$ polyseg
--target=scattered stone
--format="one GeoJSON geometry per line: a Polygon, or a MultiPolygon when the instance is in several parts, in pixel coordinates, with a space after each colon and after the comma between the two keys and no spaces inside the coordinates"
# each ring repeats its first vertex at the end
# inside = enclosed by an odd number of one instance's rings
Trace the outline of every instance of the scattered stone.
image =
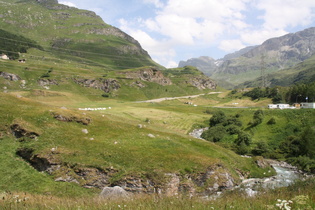
{"type": "Polygon", "coordinates": [[[130,197],[129,193],[122,188],[118,186],[114,186],[116,187],[105,187],[102,191],[100,195],[101,198],[110,199],[119,199],[124,198],[122,199],[128,198],[130,197]]]}
{"type": "Polygon", "coordinates": [[[92,141],[95,139],[93,138],[88,139],[92,141]]]}
{"type": "Polygon", "coordinates": [[[82,132],[86,134],[88,134],[88,130],[86,129],[82,129],[82,132]]]}
{"type": "Polygon", "coordinates": [[[65,107],[61,107],[61,109],[67,110],[67,108],[65,107]]]}
{"type": "Polygon", "coordinates": [[[154,138],[156,137],[152,134],[148,134],[148,137],[153,138],[154,138]]]}
{"type": "Polygon", "coordinates": [[[141,129],[142,127],[143,129],[143,125],[142,124],[138,124],[138,126],[137,127],[141,129]]]}

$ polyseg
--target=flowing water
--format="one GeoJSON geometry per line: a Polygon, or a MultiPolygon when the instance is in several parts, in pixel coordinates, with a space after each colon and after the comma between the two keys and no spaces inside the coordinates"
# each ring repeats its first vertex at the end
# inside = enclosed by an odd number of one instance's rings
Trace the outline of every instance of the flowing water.
{"type": "MultiPolygon", "coordinates": [[[[235,188],[239,188],[244,189],[248,196],[254,196],[258,193],[260,189],[272,189],[282,187],[286,187],[292,184],[297,180],[303,178],[303,173],[299,172],[296,168],[286,163],[282,162],[277,162],[279,163],[271,164],[272,166],[275,170],[277,174],[277,175],[271,177],[263,178],[258,178],[244,179],[240,185],[235,188]]],[[[201,136],[202,132],[205,131],[205,128],[201,129],[196,129],[190,133],[190,135],[196,138],[202,139],[201,136]]]]}

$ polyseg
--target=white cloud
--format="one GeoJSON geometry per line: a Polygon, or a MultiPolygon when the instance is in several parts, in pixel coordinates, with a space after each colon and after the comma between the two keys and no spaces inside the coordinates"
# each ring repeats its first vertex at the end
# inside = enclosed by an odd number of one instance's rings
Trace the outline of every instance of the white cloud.
{"type": "Polygon", "coordinates": [[[262,17],[264,21],[264,28],[279,29],[284,29],[287,27],[295,27],[299,25],[303,25],[302,26],[310,24],[314,16],[315,1],[311,0],[285,0],[287,1],[279,0],[260,0],[257,6],[257,8],[265,11],[265,15],[262,17]]]}
{"type": "Polygon", "coordinates": [[[232,40],[224,40],[220,43],[219,48],[226,52],[232,52],[236,51],[245,47],[245,46],[240,40],[236,39],[232,40]]]}
{"type": "Polygon", "coordinates": [[[175,67],[173,63],[176,62],[171,60],[176,56],[175,50],[171,47],[175,45],[171,43],[170,44],[169,40],[157,40],[153,38],[147,33],[143,31],[138,29],[134,29],[133,27],[128,27],[132,24],[127,21],[128,20],[120,19],[121,29],[125,31],[137,40],[141,40],[141,46],[150,53],[151,58],[154,60],[158,63],[160,63],[170,68],[175,67]]]}
{"type": "Polygon", "coordinates": [[[188,56],[197,57],[211,53],[218,58],[215,54],[222,57],[223,51],[227,52],[232,52],[246,46],[260,44],[266,40],[273,37],[281,36],[289,32],[294,32],[301,28],[314,25],[315,15],[315,0],[132,0],[128,1],[122,0],[113,1],[107,0],[96,0],[92,2],[85,0],[64,0],[63,4],[75,6],[75,4],[81,7],[94,11],[101,16],[107,22],[120,28],[138,40],[144,49],[147,50],[154,60],[166,66],[174,66],[175,60],[182,60],[188,56]]]}
{"type": "Polygon", "coordinates": [[[277,37],[287,34],[288,32],[284,30],[280,29],[279,30],[273,29],[263,29],[263,28],[260,30],[249,30],[243,31],[240,35],[242,41],[248,45],[257,45],[261,44],[265,41],[270,38],[277,37]]]}
{"type": "Polygon", "coordinates": [[[72,7],[77,7],[74,3],[66,1],[61,1],[58,3],[62,4],[72,7]]]}

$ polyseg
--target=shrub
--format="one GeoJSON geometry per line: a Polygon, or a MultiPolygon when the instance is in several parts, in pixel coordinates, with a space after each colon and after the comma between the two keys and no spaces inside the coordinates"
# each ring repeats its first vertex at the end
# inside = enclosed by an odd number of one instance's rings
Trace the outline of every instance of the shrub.
{"type": "Polygon", "coordinates": [[[263,154],[265,154],[269,153],[269,149],[270,151],[268,144],[266,142],[262,141],[258,142],[257,142],[255,147],[252,150],[252,154],[256,156],[266,156],[263,154]]]}
{"type": "Polygon", "coordinates": [[[235,144],[239,146],[243,144],[249,146],[251,144],[252,140],[251,135],[246,132],[242,131],[241,130],[238,134],[238,138],[235,140],[235,144]]]}
{"type": "Polygon", "coordinates": [[[227,126],[226,128],[226,132],[230,134],[231,135],[237,134],[241,131],[240,130],[239,126],[235,125],[232,124],[232,125],[227,126]]]}
{"type": "Polygon", "coordinates": [[[219,140],[223,139],[226,134],[226,128],[221,125],[217,125],[219,126],[212,127],[207,130],[206,131],[202,133],[201,137],[209,141],[216,142],[221,141],[219,140]]]}
{"type": "Polygon", "coordinates": [[[210,119],[210,124],[208,124],[212,127],[218,124],[222,123],[226,120],[226,116],[224,112],[222,111],[218,111],[213,114],[213,115],[210,119]]]}
{"type": "Polygon", "coordinates": [[[254,112],[253,119],[249,124],[249,125],[253,127],[258,125],[262,123],[264,116],[264,114],[262,110],[258,110],[254,112]]]}
{"type": "Polygon", "coordinates": [[[276,119],[273,117],[271,118],[270,119],[267,123],[269,125],[277,124],[276,123],[276,119]]]}

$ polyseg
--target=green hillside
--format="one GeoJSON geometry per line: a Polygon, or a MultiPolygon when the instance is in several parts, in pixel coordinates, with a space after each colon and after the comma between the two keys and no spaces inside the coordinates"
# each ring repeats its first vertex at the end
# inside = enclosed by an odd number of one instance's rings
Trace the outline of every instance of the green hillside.
{"type": "MultiPolygon", "coordinates": [[[[270,165],[261,168],[258,163],[265,157],[286,160],[296,148],[290,145],[292,139],[303,139],[305,125],[312,135],[315,120],[313,110],[264,110],[272,99],[264,98],[253,101],[240,93],[227,91],[217,86],[217,83],[192,66],[168,69],[156,64],[134,38],[105,23],[95,13],[58,4],[53,0],[2,0],[0,4],[0,39],[1,53],[11,56],[10,60],[0,59],[0,209],[115,209],[123,207],[127,209],[187,209],[228,208],[227,205],[240,209],[265,209],[267,205],[275,205],[277,195],[283,199],[292,199],[298,196],[308,196],[305,203],[314,208],[313,180],[295,185],[287,189],[274,190],[248,202],[244,190],[228,192],[238,186],[242,179],[273,176],[275,172],[270,165]],[[222,126],[238,123],[238,133],[232,133],[216,142],[212,136],[207,140],[192,137],[189,133],[196,128],[206,128],[219,110],[227,116],[222,126]],[[111,201],[98,199],[102,188],[120,186],[135,196],[129,201],[111,201]],[[240,152],[237,142],[241,133],[251,135],[251,142],[240,152]],[[215,201],[209,198],[219,191],[227,192],[223,198],[215,201]],[[265,116],[257,124],[254,117],[257,110],[265,116]],[[239,154],[254,155],[250,159],[239,154]],[[285,145],[286,151],[280,151],[281,145],[285,145]],[[261,152],[261,144],[268,150],[261,152]],[[17,58],[26,62],[18,62],[17,58]]],[[[305,168],[310,172],[314,169],[312,159],[307,159],[305,168]]],[[[312,59],[300,67],[311,72],[312,59]]],[[[311,148],[307,158],[312,157],[313,153],[311,148]]]]}
{"type": "MultiPolygon", "coordinates": [[[[21,1],[11,0],[0,1],[0,13],[2,16],[2,20],[0,24],[0,28],[7,30],[9,32],[34,40],[45,49],[46,52],[51,54],[58,59],[66,59],[85,64],[100,66],[109,70],[116,69],[124,69],[146,65],[151,65],[158,66],[150,57],[146,51],[142,49],[139,43],[131,37],[118,29],[107,24],[98,16],[94,13],[86,10],[81,10],[63,5],[56,4],[53,0],[49,1],[39,2],[32,0],[21,1]]],[[[48,56],[44,52],[41,56],[48,56]]],[[[3,43],[5,39],[0,39],[3,43]]]]}

